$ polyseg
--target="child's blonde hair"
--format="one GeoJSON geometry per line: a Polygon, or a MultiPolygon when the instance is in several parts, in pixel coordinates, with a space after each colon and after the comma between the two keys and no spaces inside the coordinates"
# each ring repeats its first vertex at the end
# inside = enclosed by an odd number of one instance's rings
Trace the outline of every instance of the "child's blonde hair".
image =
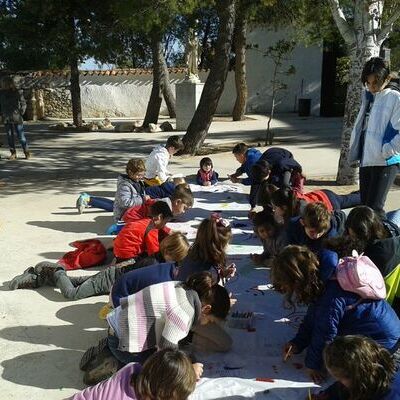
{"type": "Polygon", "coordinates": [[[176,186],[181,184],[185,184],[185,186],[189,187],[189,186],[186,182],[185,178],[183,177],[174,177],[172,180],[173,184],[176,186]]]}
{"type": "Polygon", "coordinates": [[[189,248],[189,243],[186,237],[182,233],[178,232],[173,232],[162,240],[160,244],[160,251],[164,257],[167,255],[172,258],[175,262],[180,262],[187,256],[189,248]]]}
{"type": "Polygon", "coordinates": [[[176,186],[174,191],[170,198],[172,202],[176,201],[177,200],[181,200],[182,202],[183,203],[189,207],[193,207],[194,199],[193,194],[189,186],[190,185],[184,184],[180,184],[176,186]]]}
{"type": "Polygon", "coordinates": [[[133,375],[131,379],[131,384],[134,388],[137,399],[158,400],[186,400],[190,394],[194,391],[196,383],[196,376],[191,361],[183,351],[171,349],[163,349],[154,354],[144,363],[143,367],[138,375],[133,375]]]}
{"type": "Polygon", "coordinates": [[[395,364],[393,359],[389,352],[374,341],[368,338],[357,335],[348,335],[334,338],[336,339],[326,346],[323,353],[326,366],[333,375],[339,379],[349,379],[351,387],[347,388],[351,400],[371,400],[381,398],[388,391],[391,382],[395,373],[395,364]]]}
{"type": "Polygon", "coordinates": [[[133,158],[129,160],[126,166],[126,172],[128,176],[131,176],[136,174],[140,172],[144,172],[146,169],[144,160],[140,158],[133,158]]]}

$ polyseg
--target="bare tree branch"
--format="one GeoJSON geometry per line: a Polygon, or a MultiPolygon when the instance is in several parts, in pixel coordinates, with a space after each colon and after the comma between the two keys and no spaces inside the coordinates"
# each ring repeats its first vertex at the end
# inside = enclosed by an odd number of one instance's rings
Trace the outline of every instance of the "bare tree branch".
{"type": "Polygon", "coordinates": [[[328,0],[332,13],[333,17],[340,32],[342,36],[348,45],[353,45],[356,41],[356,35],[354,30],[348,23],[338,0],[328,0]]]}
{"type": "Polygon", "coordinates": [[[382,27],[378,35],[377,36],[378,41],[382,41],[385,40],[392,29],[393,25],[400,17],[400,7],[398,7],[393,13],[391,16],[385,23],[382,27]]]}

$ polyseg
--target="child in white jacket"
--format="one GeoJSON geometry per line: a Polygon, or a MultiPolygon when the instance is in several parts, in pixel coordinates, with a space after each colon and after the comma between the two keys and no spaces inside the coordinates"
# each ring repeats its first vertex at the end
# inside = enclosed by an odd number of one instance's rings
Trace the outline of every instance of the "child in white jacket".
{"type": "Polygon", "coordinates": [[[171,157],[180,150],[184,148],[181,138],[178,136],[172,136],[167,139],[167,142],[165,146],[161,145],[157,145],[150,154],[146,161],[146,169],[144,182],[149,186],[159,185],[166,181],[168,177],[169,173],[167,169],[168,164],[171,157]]]}

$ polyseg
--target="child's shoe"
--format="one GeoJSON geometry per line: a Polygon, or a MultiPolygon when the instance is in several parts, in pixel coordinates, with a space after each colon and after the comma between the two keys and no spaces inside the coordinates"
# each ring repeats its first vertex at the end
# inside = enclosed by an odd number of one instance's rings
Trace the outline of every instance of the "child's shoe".
{"type": "Polygon", "coordinates": [[[54,274],[56,271],[63,268],[61,265],[45,261],[39,263],[34,267],[34,271],[38,278],[38,286],[42,286],[46,284],[53,286],[55,285],[54,274]]]}
{"type": "Polygon", "coordinates": [[[15,160],[17,159],[17,155],[16,150],[10,150],[10,154],[11,153],[8,159],[11,160],[15,160]]]}
{"type": "Polygon", "coordinates": [[[105,233],[107,234],[105,235],[118,235],[118,234],[122,229],[125,225],[126,224],[122,221],[117,221],[119,222],[115,223],[108,227],[105,233]]]}
{"type": "Polygon", "coordinates": [[[24,273],[13,278],[8,284],[10,290],[23,289],[34,289],[38,287],[38,277],[35,273],[33,267],[31,267],[24,271],[24,273]]]}
{"type": "Polygon", "coordinates": [[[90,196],[86,193],[81,193],[76,202],[76,208],[78,209],[78,213],[81,214],[83,213],[83,210],[89,206],[90,196]]]}
{"type": "Polygon", "coordinates": [[[89,367],[85,372],[84,376],[83,381],[86,385],[94,385],[104,380],[109,378],[120,369],[120,365],[119,361],[115,358],[109,349],[107,348],[92,361],[89,367]]]}

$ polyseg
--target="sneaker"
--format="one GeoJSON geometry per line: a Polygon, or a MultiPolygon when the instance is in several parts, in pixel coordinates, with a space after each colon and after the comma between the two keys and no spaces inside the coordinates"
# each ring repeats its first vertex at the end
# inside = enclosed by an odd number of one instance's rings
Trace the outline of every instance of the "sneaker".
{"type": "Polygon", "coordinates": [[[81,370],[85,371],[88,367],[90,362],[96,358],[101,352],[107,348],[108,348],[108,337],[101,339],[97,345],[97,346],[90,347],[83,355],[80,362],[79,367],[81,370]]]}
{"type": "Polygon", "coordinates": [[[22,274],[15,277],[8,283],[10,290],[23,289],[34,289],[38,287],[38,277],[34,271],[34,267],[30,267],[22,274]]]}
{"type": "Polygon", "coordinates": [[[89,206],[90,196],[86,193],[81,193],[76,202],[76,208],[78,209],[78,213],[81,214],[83,213],[83,210],[89,206]]]}
{"type": "Polygon", "coordinates": [[[58,264],[54,263],[50,263],[46,261],[42,262],[41,262],[34,267],[34,271],[35,273],[38,277],[38,286],[42,286],[46,284],[52,285],[53,286],[55,285],[54,274],[59,268],[64,269],[58,264]]]}
{"type": "Polygon", "coordinates": [[[11,150],[11,153],[9,157],[7,158],[10,160],[15,160],[17,159],[17,155],[15,150],[11,150]]]}
{"type": "Polygon", "coordinates": [[[120,369],[120,365],[119,361],[115,358],[108,348],[101,353],[90,363],[89,368],[85,372],[83,379],[83,382],[87,385],[94,385],[104,380],[110,378],[114,374],[120,369]]]}

